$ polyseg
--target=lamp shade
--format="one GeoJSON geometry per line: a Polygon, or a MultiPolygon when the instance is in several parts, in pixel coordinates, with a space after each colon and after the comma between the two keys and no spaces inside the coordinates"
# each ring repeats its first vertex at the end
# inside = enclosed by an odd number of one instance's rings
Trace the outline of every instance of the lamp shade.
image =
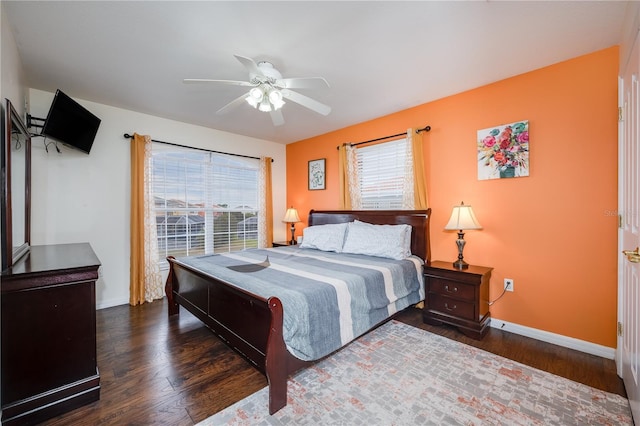
{"type": "Polygon", "coordinates": [[[273,87],[271,83],[265,83],[251,89],[245,99],[251,106],[265,112],[277,111],[279,109],[285,104],[281,91],[274,87],[273,87]]]}
{"type": "Polygon", "coordinates": [[[261,89],[257,87],[255,87],[250,90],[249,95],[253,100],[257,103],[261,102],[264,96],[264,95],[261,89]]]}
{"type": "Polygon", "coordinates": [[[466,204],[465,206],[463,202],[458,206],[454,206],[450,219],[444,229],[447,230],[472,230],[483,229],[476,218],[471,206],[466,204]]]}
{"type": "Polygon", "coordinates": [[[300,222],[300,218],[299,218],[297,210],[295,208],[291,207],[292,208],[287,209],[286,213],[283,219],[283,222],[289,223],[293,223],[300,222]]]}

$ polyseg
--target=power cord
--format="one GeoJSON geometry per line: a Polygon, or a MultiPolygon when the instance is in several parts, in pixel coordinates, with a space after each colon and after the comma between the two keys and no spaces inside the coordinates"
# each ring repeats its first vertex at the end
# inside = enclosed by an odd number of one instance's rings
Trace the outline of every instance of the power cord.
{"type": "Polygon", "coordinates": [[[15,134],[15,138],[13,133],[11,138],[15,140],[15,150],[18,151],[22,148],[22,141],[19,136],[20,135],[15,134]]]}
{"type": "Polygon", "coordinates": [[[61,153],[61,151],[58,145],[56,140],[47,142],[47,138],[45,137],[44,136],[43,142],[45,149],[46,152],[49,153],[48,148],[49,145],[54,145],[55,148],[58,153],[61,153]]]}
{"type": "Polygon", "coordinates": [[[492,305],[503,297],[507,291],[507,287],[505,287],[503,291],[499,297],[492,301],[487,302],[490,307],[492,305]]]}

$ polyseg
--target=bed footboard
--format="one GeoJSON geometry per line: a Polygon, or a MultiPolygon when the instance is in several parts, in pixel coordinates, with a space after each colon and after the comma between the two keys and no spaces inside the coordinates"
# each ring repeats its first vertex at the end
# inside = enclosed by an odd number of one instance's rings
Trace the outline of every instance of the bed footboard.
{"type": "Polygon", "coordinates": [[[283,310],[281,302],[278,298],[273,297],[268,300],[268,304],[271,315],[270,327],[265,360],[265,372],[269,385],[269,413],[273,414],[285,406],[287,402],[287,380],[289,373],[288,360],[291,356],[286,350],[283,337],[283,310]]]}
{"type": "Polygon", "coordinates": [[[229,346],[244,357],[266,376],[269,384],[269,413],[273,414],[287,404],[287,379],[290,374],[309,363],[293,357],[286,349],[283,337],[283,309],[280,299],[273,297],[266,299],[241,289],[231,284],[202,273],[176,261],[173,257],[169,257],[170,270],[165,289],[169,304],[168,311],[169,316],[179,314],[179,306],[182,306],[202,321],[229,346]]]}

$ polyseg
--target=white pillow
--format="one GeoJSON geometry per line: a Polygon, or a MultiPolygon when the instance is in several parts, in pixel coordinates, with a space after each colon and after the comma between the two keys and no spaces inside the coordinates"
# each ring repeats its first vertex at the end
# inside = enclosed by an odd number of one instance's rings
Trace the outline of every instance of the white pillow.
{"type": "Polygon", "coordinates": [[[361,254],[389,258],[399,260],[405,259],[411,255],[411,226],[406,224],[400,225],[376,225],[364,222],[356,221],[348,224],[347,235],[342,250],[345,253],[361,254]]]}
{"type": "Polygon", "coordinates": [[[400,250],[407,255],[403,259],[410,256],[412,254],[411,247],[411,238],[412,226],[404,224],[396,225],[375,225],[365,222],[355,220],[354,223],[367,225],[375,227],[380,227],[380,226],[389,228],[394,229],[404,237],[399,243],[399,250],[400,250]]]}
{"type": "Polygon", "coordinates": [[[303,239],[300,248],[308,248],[326,251],[341,252],[343,247],[344,239],[347,228],[347,223],[341,223],[337,224],[333,224],[319,225],[308,227],[303,230],[303,239]]]}

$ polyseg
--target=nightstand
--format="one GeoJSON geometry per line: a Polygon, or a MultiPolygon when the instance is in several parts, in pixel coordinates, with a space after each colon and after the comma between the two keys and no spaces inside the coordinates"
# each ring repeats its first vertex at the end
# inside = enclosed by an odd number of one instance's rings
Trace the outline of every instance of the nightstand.
{"type": "Polygon", "coordinates": [[[492,268],[471,265],[466,269],[461,270],[454,267],[452,262],[434,261],[424,267],[426,299],[423,311],[423,322],[433,325],[441,325],[445,323],[455,326],[465,335],[480,340],[487,332],[490,321],[489,300],[489,285],[492,268]]]}
{"type": "Polygon", "coordinates": [[[275,241],[273,242],[272,243],[272,247],[283,247],[287,246],[296,245],[296,243],[293,244],[288,241],[275,241]]]}

